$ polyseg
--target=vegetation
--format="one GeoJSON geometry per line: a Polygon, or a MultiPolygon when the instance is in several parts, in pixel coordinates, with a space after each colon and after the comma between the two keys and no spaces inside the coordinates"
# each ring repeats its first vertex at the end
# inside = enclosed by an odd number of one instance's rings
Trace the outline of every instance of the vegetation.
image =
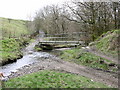
{"type": "MultiPolygon", "coordinates": [[[[89,45],[92,47],[94,47],[101,51],[105,53],[109,53],[114,56],[116,57],[117,56],[118,38],[118,34],[120,34],[120,30],[116,30],[110,31],[113,29],[120,29],[120,2],[99,2],[101,3],[95,2],[79,2],[79,0],[72,0],[74,1],[68,3],[64,3],[64,5],[60,7],[56,5],[48,6],[45,7],[37,12],[35,17],[33,21],[15,20],[7,18],[0,18],[1,23],[0,24],[0,31],[2,34],[0,38],[1,47],[0,50],[0,64],[3,64],[8,61],[13,61],[20,57],[21,57],[22,53],[20,52],[21,48],[23,48],[29,40],[30,39],[27,39],[32,32],[31,38],[32,37],[39,33],[39,30],[43,30],[46,34],[54,36],[54,34],[58,34],[58,37],[68,37],[72,39],[73,37],[76,40],[84,41],[88,43],[91,41],[93,41],[97,38],[98,38],[96,42],[95,42],[89,45]],[[81,34],[77,33],[77,36],[74,32],[86,32],[81,34]],[[67,35],[63,35],[65,33],[70,33],[67,35]],[[100,39],[98,37],[101,35],[100,39]],[[29,29],[30,31],[27,30],[29,29]],[[62,36],[61,35],[63,32],[62,36]]],[[[6,82],[5,83],[6,88],[59,88],[107,88],[108,86],[102,84],[97,82],[94,82],[88,78],[71,74],[57,72],[51,71],[44,71],[40,72],[34,73],[31,74],[16,78],[10,80],[6,82]]],[[[113,71],[117,69],[114,67],[111,68],[108,64],[113,62],[87,52],[84,52],[82,49],[78,48],[74,48],[74,49],[62,51],[60,57],[65,60],[75,63],[87,66],[89,67],[102,69],[107,70],[111,70],[113,71]]],[[[39,51],[43,50],[37,46],[34,48],[38,51],[39,51]]],[[[53,49],[53,47],[48,48],[43,46],[42,48],[45,49],[53,49]]],[[[59,46],[56,46],[56,48],[62,47],[66,47],[62,45],[59,46]]]]}
{"type": "Polygon", "coordinates": [[[26,45],[29,40],[30,39],[23,40],[25,39],[18,39],[10,38],[6,38],[2,40],[0,40],[0,43],[3,43],[1,45],[0,52],[1,50],[0,55],[1,59],[0,60],[0,64],[3,64],[7,62],[12,62],[16,60],[17,58],[21,58],[22,56],[22,54],[20,50],[22,49],[20,48],[22,48],[26,45]]]}
{"type": "Polygon", "coordinates": [[[113,31],[108,31],[108,32],[103,34],[94,42],[89,45],[93,48],[95,48],[100,51],[104,53],[105,54],[115,57],[118,57],[118,47],[119,43],[118,39],[120,34],[120,30],[111,30],[113,31]]]}
{"type": "Polygon", "coordinates": [[[29,32],[26,26],[27,21],[21,20],[17,20],[6,18],[1,18],[0,16],[0,21],[3,21],[0,24],[0,31],[2,34],[0,38],[0,47],[1,45],[0,50],[0,65],[3,64],[5,64],[10,62],[17,61],[15,60],[22,57],[21,48],[22,48],[28,43],[29,39],[29,38],[24,36],[29,35],[29,32]]]}
{"type": "MultiPolygon", "coordinates": [[[[63,6],[53,5],[47,6],[37,12],[35,17],[33,21],[33,25],[35,24],[36,27],[34,28],[37,30],[43,30],[46,34],[50,34],[54,36],[53,34],[57,34],[58,37],[62,33],[68,33],[70,34],[66,36],[70,38],[76,37],[76,35],[73,35],[73,37],[70,35],[74,32],[87,32],[82,36],[78,34],[79,39],[85,40],[88,41],[93,41],[101,35],[102,33],[113,30],[114,29],[120,29],[120,2],[84,2],[80,2],[80,0],[73,0],[63,4],[63,6]]],[[[64,35],[63,36],[64,38],[64,35]]]]}
{"type": "MultiPolygon", "coordinates": [[[[110,66],[108,64],[113,62],[109,60],[107,60],[98,56],[96,56],[88,52],[84,52],[83,50],[78,48],[73,48],[75,49],[66,50],[62,51],[60,57],[65,60],[68,61],[83,65],[90,67],[99,69],[108,70],[110,69],[111,70],[110,66]]],[[[115,69],[116,68],[112,68],[113,72],[115,69]]]]}
{"type": "Polygon", "coordinates": [[[40,45],[35,45],[34,50],[39,52],[40,51],[44,50],[38,46],[40,45]]]}
{"type": "Polygon", "coordinates": [[[109,87],[101,83],[95,82],[94,82],[90,79],[83,76],[73,75],[74,74],[63,73],[51,71],[42,71],[40,72],[34,73],[20,77],[9,80],[10,81],[5,82],[5,87],[8,88],[109,88],[109,87]]]}
{"type": "Polygon", "coordinates": [[[0,16],[0,21],[2,21],[0,24],[0,32],[2,32],[2,38],[6,37],[9,38],[14,38],[17,37],[15,38],[22,37],[29,34],[29,32],[26,26],[28,21],[21,20],[17,20],[6,18],[1,18],[0,16]]]}

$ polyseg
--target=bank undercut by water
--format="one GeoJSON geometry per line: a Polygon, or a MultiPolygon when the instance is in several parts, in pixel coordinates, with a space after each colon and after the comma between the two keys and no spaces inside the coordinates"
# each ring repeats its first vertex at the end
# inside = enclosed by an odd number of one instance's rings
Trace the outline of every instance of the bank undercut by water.
{"type": "Polygon", "coordinates": [[[2,40],[0,40],[1,45],[0,52],[0,65],[3,65],[14,62],[18,59],[22,58],[23,55],[22,54],[21,50],[24,46],[25,47],[26,44],[28,44],[29,39],[25,39],[23,38],[19,39],[11,38],[6,38],[2,40]]]}

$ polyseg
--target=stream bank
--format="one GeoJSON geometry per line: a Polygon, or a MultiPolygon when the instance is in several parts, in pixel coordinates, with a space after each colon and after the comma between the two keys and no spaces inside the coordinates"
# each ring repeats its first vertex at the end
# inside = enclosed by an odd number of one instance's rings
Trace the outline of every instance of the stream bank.
{"type": "MultiPolygon", "coordinates": [[[[39,39],[37,39],[33,42],[23,50],[24,52],[24,57],[16,62],[16,63],[9,65],[11,64],[1,67],[0,71],[2,70],[3,73],[10,79],[21,76],[32,73],[44,70],[52,70],[64,72],[69,73],[80,75],[90,78],[91,78],[91,80],[104,83],[105,84],[112,87],[118,87],[118,83],[117,80],[118,82],[117,74],[113,73],[110,73],[102,71],[96,70],[92,68],[81,65],[80,65],[66,61],[63,60],[54,55],[52,55],[47,52],[35,52],[34,50],[34,46],[38,43],[39,39]],[[18,67],[19,66],[21,67],[18,67]]],[[[41,38],[40,40],[42,40],[41,38]]]]}
{"type": "Polygon", "coordinates": [[[118,83],[117,80],[118,82],[117,74],[113,73],[104,72],[104,71],[95,70],[95,69],[84,66],[69,62],[63,60],[53,55],[50,56],[45,58],[46,57],[40,58],[42,57],[36,57],[37,62],[31,63],[33,64],[26,65],[23,67],[19,69],[15,72],[11,73],[11,75],[9,75],[10,80],[12,78],[13,78],[21,76],[32,73],[41,71],[46,70],[51,70],[63,72],[68,73],[70,73],[78,75],[82,76],[81,75],[86,77],[91,78],[91,80],[103,83],[109,86],[114,87],[118,87],[118,83]]]}
{"type": "Polygon", "coordinates": [[[2,40],[0,40],[1,45],[0,52],[1,50],[0,54],[0,58],[1,56],[0,61],[0,66],[1,66],[11,63],[15,62],[19,59],[23,57],[23,55],[21,50],[23,47],[24,49],[27,44],[28,44],[29,40],[30,39],[22,38],[17,39],[19,38],[5,38],[2,40]]]}
{"type": "MultiPolygon", "coordinates": [[[[32,73],[45,70],[51,70],[58,71],[62,72],[75,74],[84,76],[90,78],[91,78],[91,80],[104,83],[105,84],[112,87],[118,87],[118,83],[117,80],[118,82],[117,74],[113,73],[106,72],[98,70],[96,70],[92,68],[81,65],[80,65],[73,63],[65,61],[57,57],[58,56],[55,56],[59,54],[54,55],[50,55],[52,54],[56,53],[54,51],[50,54],[49,55],[47,51],[47,53],[45,52],[33,52],[33,54],[29,54],[34,56],[35,57],[31,59],[35,59],[33,60],[37,62],[32,62],[31,64],[27,65],[24,66],[16,70],[18,71],[14,72],[13,72],[7,77],[11,78],[9,79],[21,76],[32,73]],[[41,54],[43,54],[43,57],[41,57],[41,54]],[[46,58],[45,56],[46,54],[46,58]]],[[[57,50],[58,52],[60,51],[58,50],[57,50]]]]}
{"type": "MultiPolygon", "coordinates": [[[[35,40],[35,41],[31,43],[25,48],[19,51],[20,52],[22,53],[21,58],[18,59],[16,58],[13,59],[11,63],[11,58],[9,61],[5,61],[3,64],[5,63],[6,64],[0,67],[0,72],[3,72],[5,76],[9,76],[11,73],[12,72],[16,72],[17,70],[18,69],[26,65],[33,64],[31,63],[37,62],[33,59],[34,57],[35,56],[40,54],[35,53],[33,54],[29,52],[33,52],[34,48],[34,46],[38,43],[38,39],[35,40]]],[[[25,43],[21,43],[22,47],[19,47],[19,49],[20,49],[26,45],[25,43]]],[[[18,46],[20,45],[16,42],[18,45],[18,46]]],[[[41,54],[42,56],[44,55],[42,54],[41,54]]]]}

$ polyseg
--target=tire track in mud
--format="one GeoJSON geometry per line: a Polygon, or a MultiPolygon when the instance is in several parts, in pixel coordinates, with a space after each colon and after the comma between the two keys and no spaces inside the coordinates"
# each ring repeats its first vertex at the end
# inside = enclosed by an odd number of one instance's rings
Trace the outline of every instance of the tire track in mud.
{"type": "MultiPolygon", "coordinates": [[[[38,60],[39,61],[29,65],[27,65],[17,70],[19,71],[11,73],[11,75],[7,77],[12,78],[13,78],[21,76],[32,73],[44,70],[53,70],[63,72],[74,74],[80,75],[90,78],[94,81],[101,82],[107,85],[114,87],[118,87],[118,74],[106,72],[98,70],[91,68],[85,67],[87,66],[77,65],[78,64],[68,62],[61,59],[57,57],[50,55],[52,56],[50,56],[47,58],[34,58],[38,60]]],[[[38,42],[39,39],[40,41],[39,37],[37,40],[36,38],[36,41],[28,46],[25,52],[27,53],[25,54],[29,54],[29,50],[30,52],[33,51],[32,53],[34,53],[33,49],[34,47],[38,42]]],[[[42,38],[41,40],[43,40],[42,38]]]]}
{"type": "Polygon", "coordinates": [[[118,57],[114,58],[112,56],[108,56],[97,50],[93,48],[89,47],[85,47],[82,49],[86,52],[89,52],[97,56],[99,56],[106,59],[110,60],[116,64],[118,64],[118,57]]]}
{"type": "Polygon", "coordinates": [[[118,83],[117,74],[113,74],[101,71],[95,70],[94,69],[79,65],[75,64],[76,63],[72,63],[65,61],[64,61],[56,57],[51,57],[47,59],[41,59],[37,61],[39,62],[35,63],[34,63],[30,65],[28,65],[20,69],[16,72],[11,74],[9,77],[10,78],[12,78],[25,75],[30,73],[37,72],[43,70],[52,70],[65,72],[75,74],[84,76],[90,78],[94,81],[101,82],[107,85],[114,87],[118,87],[118,83]]]}

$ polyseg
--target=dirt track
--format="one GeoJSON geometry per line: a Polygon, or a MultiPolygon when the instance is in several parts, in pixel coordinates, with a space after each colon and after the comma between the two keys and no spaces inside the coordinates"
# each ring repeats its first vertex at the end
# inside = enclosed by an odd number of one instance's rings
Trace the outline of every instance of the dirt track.
{"type": "Polygon", "coordinates": [[[93,48],[89,47],[85,48],[84,49],[84,50],[91,53],[104,58],[110,60],[116,64],[118,64],[118,57],[114,58],[112,56],[108,56],[97,50],[93,48]]]}
{"type": "MultiPolygon", "coordinates": [[[[49,58],[41,58],[37,57],[35,58],[39,61],[36,63],[34,63],[30,65],[28,65],[24,67],[23,67],[16,72],[11,74],[9,77],[10,78],[12,78],[25,75],[26,74],[27,74],[40,71],[43,70],[54,70],[70,73],[84,76],[91,78],[91,80],[101,82],[107,85],[114,87],[118,87],[118,81],[117,74],[110,73],[102,71],[97,70],[83,66],[75,64],[76,63],[72,63],[65,61],[64,61],[54,56],[50,56],[49,58]]],[[[36,43],[36,42],[32,44],[30,45],[32,46],[27,46],[31,49],[28,50],[26,51],[29,52],[29,50],[31,51],[34,50],[30,48],[30,47],[34,48],[33,47],[36,43]]]]}

